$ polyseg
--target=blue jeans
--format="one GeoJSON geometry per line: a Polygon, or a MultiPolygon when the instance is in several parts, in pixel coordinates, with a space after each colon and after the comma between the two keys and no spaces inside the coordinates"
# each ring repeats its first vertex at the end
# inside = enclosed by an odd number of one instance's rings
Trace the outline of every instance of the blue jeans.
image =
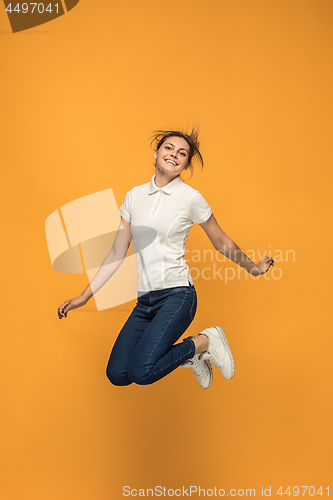
{"type": "Polygon", "coordinates": [[[189,283],[188,286],[175,287],[152,291],[146,293],[138,292],[137,303],[120,332],[113,347],[107,367],[106,373],[109,380],[113,385],[124,386],[133,383],[144,385],[151,384],[164,377],[186,361],[195,355],[195,343],[191,340],[174,344],[186,330],[194,319],[197,307],[197,299],[195,287],[189,283]]]}

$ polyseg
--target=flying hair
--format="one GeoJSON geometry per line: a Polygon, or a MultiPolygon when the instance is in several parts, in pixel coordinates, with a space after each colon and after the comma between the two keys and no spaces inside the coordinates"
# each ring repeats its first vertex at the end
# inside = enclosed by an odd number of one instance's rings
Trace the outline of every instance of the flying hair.
{"type": "Polygon", "coordinates": [[[180,137],[186,140],[189,146],[189,151],[188,164],[187,169],[188,167],[191,173],[190,179],[192,176],[194,171],[193,169],[192,160],[198,160],[201,165],[201,171],[204,166],[203,158],[200,152],[200,144],[198,139],[199,131],[199,126],[196,127],[192,126],[192,130],[190,132],[186,132],[182,130],[175,129],[163,130],[155,130],[150,136],[152,139],[150,145],[155,144],[155,149],[158,150],[166,140],[168,138],[174,136],[180,137]]]}

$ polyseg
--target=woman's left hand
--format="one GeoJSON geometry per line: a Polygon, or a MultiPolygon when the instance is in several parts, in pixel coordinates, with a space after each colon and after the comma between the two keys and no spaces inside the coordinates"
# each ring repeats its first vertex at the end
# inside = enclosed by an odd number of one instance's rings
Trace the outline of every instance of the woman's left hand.
{"type": "Polygon", "coordinates": [[[257,276],[266,273],[272,264],[274,267],[274,259],[273,261],[272,257],[264,256],[256,265],[259,270],[259,273],[254,267],[253,272],[249,273],[255,276],[257,276]]]}

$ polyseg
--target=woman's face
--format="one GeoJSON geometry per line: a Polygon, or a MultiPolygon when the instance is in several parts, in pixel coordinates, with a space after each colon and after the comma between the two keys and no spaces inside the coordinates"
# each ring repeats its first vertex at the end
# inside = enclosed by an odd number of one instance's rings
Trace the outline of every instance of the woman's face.
{"type": "Polygon", "coordinates": [[[154,151],[154,158],[156,158],[156,169],[157,169],[164,173],[169,172],[174,177],[178,175],[188,166],[188,162],[190,149],[189,145],[186,140],[181,137],[176,136],[172,136],[167,138],[163,143],[159,149],[154,151]]]}

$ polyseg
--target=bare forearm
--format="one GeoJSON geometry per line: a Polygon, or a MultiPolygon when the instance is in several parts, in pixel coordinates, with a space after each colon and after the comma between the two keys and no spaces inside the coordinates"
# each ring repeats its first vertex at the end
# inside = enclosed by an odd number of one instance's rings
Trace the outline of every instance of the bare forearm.
{"type": "Polygon", "coordinates": [[[236,243],[225,233],[222,230],[218,224],[213,214],[208,220],[200,225],[204,230],[211,241],[215,249],[243,268],[253,276],[258,276],[267,272],[271,265],[274,265],[274,260],[270,257],[266,255],[256,264],[248,257],[244,253],[236,243]]]}
{"type": "Polygon", "coordinates": [[[257,277],[260,273],[258,266],[248,257],[234,241],[228,238],[228,242],[221,243],[217,249],[221,253],[244,269],[249,273],[257,277]]]}
{"type": "Polygon", "coordinates": [[[100,268],[90,283],[81,295],[84,299],[88,301],[113,275],[122,263],[125,257],[117,256],[115,252],[111,250],[111,251],[104,260],[100,268]]]}
{"type": "Polygon", "coordinates": [[[132,236],[130,228],[130,224],[126,221],[121,221],[111,250],[104,260],[100,268],[88,286],[81,295],[84,299],[88,300],[109,280],[119,267],[125,258],[132,239],[132,236]]]}

